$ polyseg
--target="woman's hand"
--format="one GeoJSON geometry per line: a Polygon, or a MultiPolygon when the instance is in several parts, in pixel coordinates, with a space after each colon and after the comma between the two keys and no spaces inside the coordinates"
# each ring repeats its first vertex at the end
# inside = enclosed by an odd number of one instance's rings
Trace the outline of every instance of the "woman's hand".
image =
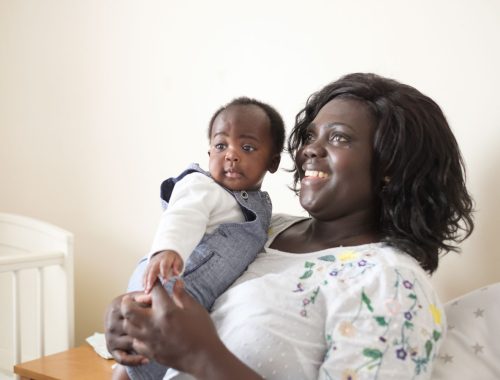
{"type": "Polygon", "coordinates": [[[190,374],[199,379],[261,379],[257,374],[247,367],[228,350],[219,338],[214,325],[207,311],[184,290],[183,282],[178,280],[174,286],[172,297],[168,294],[158,281],[153,288],[151,294],[152,308],[146,308],[140,307],[137,301],[143,301],[143,298],[124,297],[121,306],[122,313],[125,319],[124,324],[124,331],[133,338],[133,348],[137,352],[153,359],[162,364],[190,374]]]}
{"type": "Polygon", "coordinates": [[[123,297],[121,304],[121,311],[125,319],[123,324],[126,335],[135,338],[132,345],[135,351],[153,359],[162,364],[190,373],[198,369],[191,368],[195,358],[203,356],[204,351],[221,344],[214,326],[207,311],[184,290],[182,281],[177,281],[174,286],[173,297],[168,294],[158,281],[152,290],[151,296],[152,308],[146,308],[139,306],[138,301],[144,302],[144,296],[137,298],[130,296],[123,297]]]}
{"type": "Polygon", "coordinates": [[[114,299],[110,304],[106,312],[105,319],[105,336],[108,350],[117,362],[124,365],[131,366],[146,364],[149,360],[143,355],[134,352],[133,347],[133,338],[127,335],[126,334],[123,328],[124,320],[121,310],[122,298],[126,296],[130,298],[130,295],[123,295],[114,299]]]}

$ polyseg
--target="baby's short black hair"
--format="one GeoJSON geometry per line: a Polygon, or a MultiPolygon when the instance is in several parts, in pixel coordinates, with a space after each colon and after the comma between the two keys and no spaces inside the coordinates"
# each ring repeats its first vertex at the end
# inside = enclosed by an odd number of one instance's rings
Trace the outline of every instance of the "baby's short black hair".
{"type": "MultiPolygon", "coordinates": [[[[456,140],[440,107],[430,98],[411,86],[370,73],[353,73],[327,85],[309,97],[304,109],[297,114],[296,122],[288,141],[288,150],[293,160],[306,139],[309,126],[323,106],[335,98],[354,99],[368,106],[375,119],[376,127],[373,145],[372,176],[374,191],[378,201],[378,216],[377,225],[383,241],[406,252],[418,260],[425,270],[432,272],[438,267],[439,252],[458,251],[457,243],[469,236],[474,226],[472,217],[473,202],[465,184],[465,166],[456,140]]],[[[294,189],[298,191],[299,171],[294,167],[294,189]]]]}
{"type": "Polygon", "coordinates": [[[279,154],[283,151],[285,138],[285,129],[283,120],[280,114],[271,106],[258,100],[246,97],[239,97],[232,100],[232,101],[221,107],[214,113],[210,120],[208,130],[208,138],[210,141],[213,124],[217,116],[231,106],[236,106],[240,105],[244,106],[249,105],[254,105],[262,109],[267,116],[270,122],[272,141],[273,139],[273,149],[274,153],[279,154]]]}

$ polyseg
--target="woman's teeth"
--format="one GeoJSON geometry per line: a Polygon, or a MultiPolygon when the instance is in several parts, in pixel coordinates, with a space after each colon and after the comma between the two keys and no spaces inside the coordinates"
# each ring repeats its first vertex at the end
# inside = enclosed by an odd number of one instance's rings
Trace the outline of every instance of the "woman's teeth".
{"type": "Polygon", "coordinates": [[[312,170],[306,170],[305,173],[305,177],[310,177],[327,178],[328,176],[328,174],[324,172],[320,171],[312,170]]]}

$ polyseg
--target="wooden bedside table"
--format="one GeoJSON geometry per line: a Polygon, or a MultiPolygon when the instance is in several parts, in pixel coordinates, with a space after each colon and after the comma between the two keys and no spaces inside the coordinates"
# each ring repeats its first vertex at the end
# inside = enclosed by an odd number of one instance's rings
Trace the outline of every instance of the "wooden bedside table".
{"type": "Polygon", "coordinates": [[[22,380],[107,380],[111,379],[112,371],[112,365],[116,362],[113,360],[107,360],[97,355],[90,345],[87,344],[59,353],[47,356],[34,360],[18,364],[14,366],[14,373],[20,376],[22,380]]]}

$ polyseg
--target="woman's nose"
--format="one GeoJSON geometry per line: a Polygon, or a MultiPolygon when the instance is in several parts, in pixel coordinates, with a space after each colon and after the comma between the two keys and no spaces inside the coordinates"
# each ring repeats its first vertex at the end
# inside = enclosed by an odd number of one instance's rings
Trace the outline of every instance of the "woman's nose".
{"type": "Polygon", "coordinates": [[[322,157],[326,156],[326,150],[319,140],[314,141],[308,144],[303,147],[303,154],[308,158],[318,157],[322,157]]]}

